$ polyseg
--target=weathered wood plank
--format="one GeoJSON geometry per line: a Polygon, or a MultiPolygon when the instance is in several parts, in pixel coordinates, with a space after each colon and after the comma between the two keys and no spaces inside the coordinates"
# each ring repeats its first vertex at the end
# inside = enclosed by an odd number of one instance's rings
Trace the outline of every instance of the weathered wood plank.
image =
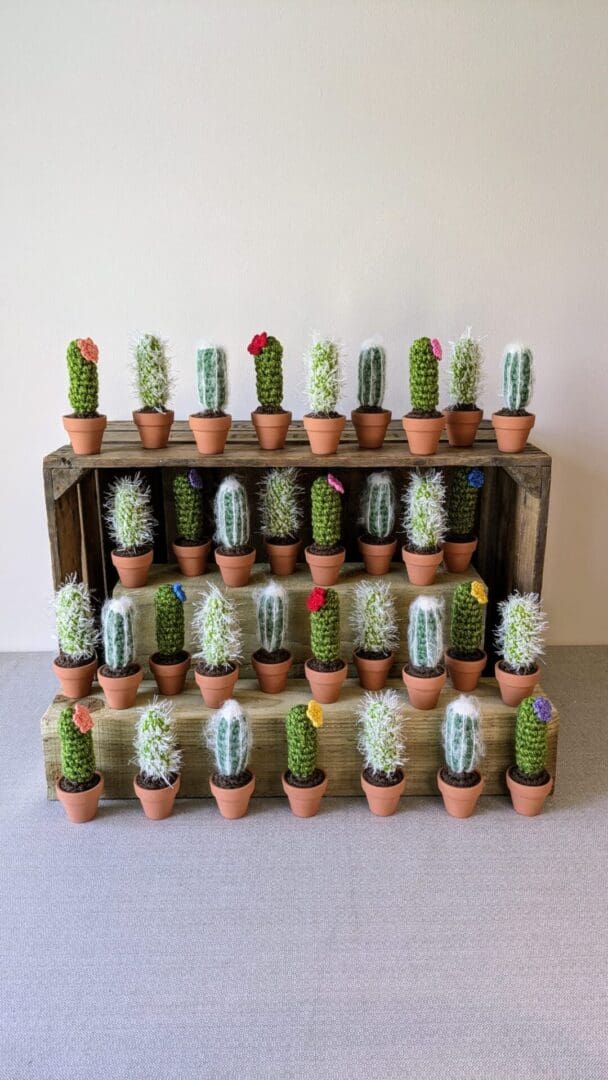
{"type": "Polygon", "coordinates": [[[44,473],[44,481],[48,529],[54,588],[58,588],[67,575],[75,573],[82,578],[84,561],[83,552],[78,487],[76,483],[66,488],[59,497],[55,497],[52,474],[49,470],[44,473]]]}

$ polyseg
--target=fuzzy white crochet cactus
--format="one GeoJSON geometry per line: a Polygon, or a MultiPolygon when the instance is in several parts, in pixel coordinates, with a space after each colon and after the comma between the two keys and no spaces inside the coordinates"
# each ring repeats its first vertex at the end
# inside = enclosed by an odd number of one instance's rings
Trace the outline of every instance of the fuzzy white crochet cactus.
{"type": "Polygon", "coordinates": [[[155,697],[152,703],[139,710],[139,715],[136,725],[134,744],[135,752],[135,762],[142,777],[150,781],[161,781],[166,785],[173,784],[180,771],[182,756],[177,744],[172,706],[170,702],[161,700],[155,697]]]}
{"type": "Polygon", "coordinates": [[[481,387],[482,359],[483,355],[480,343],[471,336],[472,332],[470,326],[456,343],[451,343],[452,351],[452,356],[449,367],[449,393],[452,402],[457,405],[475,405],[478,399],[481,387]]]}
{"type": "Polygon", "coordinates": [[[458,776],[474,772],[477,768],[483,753],[483,745],[481,733],[481,712],[478,700],[470,695],[461,695],[447,705],[442,726],[442,735],[446,767],[451,774],[458,776]]]}
{"type": "Polygon", "coordinates": [[[360,506],[360,520],[366,534],[377,539],[388,539],[394,534],[397,502],[394,483],[390,473],[385,471],[368,474],[361,497],[360,506]]]}
{"type": "Polygon", "coordinates": [[[519,674],[531,673],[538,665],[538,661],[544,650],[544,633],[548,624],[544,613],[541,608],[539,595],[531,593],[523,594],[515,592],[498,605],[499,619],[495,632],[497,652],[501,656],[508,671],[519,674]]]}
{"type": "Polygon", "coordinates": [[[268,539],[297,539],[301,530],[303,518],[302,501],[303,490],[299,482],[299,472],[294,466],[278,469],[272,469],[263,474],[259,487],[259,500],[258,505],[260,529],[262,535],[268,539]]]}
{"type": "Polygon", "coordinates": [[[409,548],[414,551],[425,552],[437,552],[443,543],[447,529],[445,484],[442,474],[439,470],[430,469],[423,471],[416,470],[411,474],[402,498],[404,510],[402,523],[406,534],[409,548]]]}
{"type": "Polygon", "coordinates": [[[91,597],[88,587],[85,583],[79,582],[75,574],[68,577],[56,592],[54,599],[54,606],[56,622],[56,631],[60,656],[76,663],[88,662],[94,657],[96,647],[100,639],[99,631],[96,625],[91,597]]]}
{"type": "Polygon", "coordinates": [[[353,643],[355,651],[383,655],[394,652],[399,644],[399,637],[396,610],[393,594],[389,584],[381,581],[360,581],[355,585],[350,621],[353,632],[353,643]]]}
{"type": "Polygon", "coordinates": [[[272,654],[282,649],[287,626],[287,617],[288,603],[286,590],[275,581],[271,580],[266,586],[256,592],[255,600],[259,642],[262,649],[266,652],[272,654]]]}
{"type": "Polygon", "coordinates": [[[408,650],[410,667],[420,670],[434,670],[443,666],[444,654],[444,638],[443,629],[444,605],[441,599],[427,595],[419,595],[410,606],[408,622],[408,650]]]}
{"type": "Polygon", "coordinates": [[[166,407],[172,391],[172,382],[169,359],[167,351],[167,342],[155,335],[145,334],[138,338],[134,347],[134,362],[136,389],[143,408],[153,409],[160,412],[166,411],[166,407]]]}
{"type": "Polygon", "coordinates": [[[247,495],[245,489],[236,476],[232,475],[224,479],[217,490],[214,502],[214,508],[216,528],[215,539],[220,546],[229,549],[241,548],[250,545],[250,519],[247,495]]]}
{"type": "Polygon", "coordinates": [[[117,598],[109,598],[104,604],[101,615],[103,647],[106,665],[113,671],[121,671],[126,669],[134,663],[136,654],[135,629],[135,611],[133,603],[127,595],[117,598]]]}
{"type": "Polygon", "coordinates": [[[502,375],[502,395],[505,408],[510,412],[518,412],[527,409],[532,396],[534,372],[533,365],[533,354],[530,348],[520,343],[516,343],[507,346],[503,353],[501,369],[502,375]]]}
{"type": "Polygon", "coordinates": [[[338,342],[328,339],[314,340],[306,358],[307,374],[305,390],[309,405],[310,413],[315,416],[329,416],[336,412],[343,382],[341,348],[338,342]]]}
{"type": "Polygon", "coordinates": [[[392,779],[399,768],[405,764],[405,741],[403,733],[404,719],[403,707],[396,690],[384,690],[377,692],[367,692],[357,707],[357,718],[359,731],[358,748],[363,757],[364,767],[376,776],[392,779]]]}
{"type": "Polygon", "coordinates": [[[197,351],[197,385],[199,401],[202,412],[212,414],[223,414],[228,400],[228,379],[226,353],[223,348],[205,342],[197,351]]]}
{"type": "Polygon", "coordinates": [[[209,668],[221,671],[232,670],[242,657],[242,635],[236,603],[215,585],[209,585],[195,604],[192,627],[194,637],[198,644],[199,650],[194,656],[199,659],[209,668]]]}
{"type": "Polygon", "coordinates": [[[205,729],[205,741],[213,756],[217,773],[223,777],[238,777],[246,771],[252,746],[252,730],[247,714],[235,699],[228,699],[218,710],[211,714],[205,729]]]}
{"type": "Polygon", "coordinates": [[[153,542],[156,523],[152,509],[150,487],[139,472],[132,477],[125,476],[116,479],[110,487],[106,501],[106,521],[110,535],[116,546],[117,551],[123,553],[133,553],[151,546],[153,542]]]}

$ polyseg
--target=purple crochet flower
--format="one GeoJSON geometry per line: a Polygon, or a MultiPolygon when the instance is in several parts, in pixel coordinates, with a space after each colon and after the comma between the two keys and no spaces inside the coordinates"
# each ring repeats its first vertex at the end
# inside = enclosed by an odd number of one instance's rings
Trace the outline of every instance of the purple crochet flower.
{"type": "Polygon", "coordinates": [[[172,585],[172,590],[177,599],[183,604],[186,600],[186,595],[184,590],[181,584],[177,583],[172,585]]]}
{"type": "Polygon", "coordinates": [[[467,478],[469,486],[473,488],[480,489],[484,486],[485,479],[483,471],[478,468],[474,468],[469,471],[467,478]]]}
{"type": "Polygon", "coordinates": [[[191,487],[195,489],[202,490],[203,486],[202,478],[200,474],[197,469],[191,468],[188,473],[188,480],[191,487]]]}
{"type": "Polygon", "coordinates": [[[550,722],[552,713],[551,705],[548,699],[543,697],[539,697],[534,700],[532,707],[535,714],[538,720],[544,723],[550,722]]]}

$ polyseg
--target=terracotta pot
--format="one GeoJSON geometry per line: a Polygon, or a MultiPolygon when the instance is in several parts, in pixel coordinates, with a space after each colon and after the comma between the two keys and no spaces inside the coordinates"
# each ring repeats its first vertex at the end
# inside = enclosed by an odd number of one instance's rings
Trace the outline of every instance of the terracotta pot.
{"type": "Polygon", "coordinates": [[[305,550],[305,558],[310,570],[313,582],[317,585],[327,587],[334,585],[338,580],[340,569],[344,562],[346,553],[345,549],[335,554],[329,555],[320,555],[312,553],[308,547],[305,550]]]}
{"type": "Polygon", "coordinates": [[[308,436],[312,453],[316,455],[331,455],[336,453],[340,439],[346,420],[344,416],[333,418],[325,418],[309,416],[304,416],[303,424],[308,436]]]}
{"type": "Polygon", "coordinates": [[[261,448],[267,450],[283,449],[292,416],[291,411],[284,411],[279,413],[265,413],[251,412],[251,419],[261,448]]]}
{"type": "Polygon", "coordinates": [[[190,668],[191,658],[190,654],[181,662],[169,665],[158,662],[158,652],[151,655],[149,659],[149,666],[160,693],[166,696],[175,696],[183,691],[187,675],[190,668]]]}
{"type": "Polygon", "coordinates": [[[384,441],[387,429],[392,417],[391,411],[386,409],[381,412],[366,413],[355,410],[351,412],[351,420],[354,426],[360,449],[377,449],[381,447],[384,441]]]}
{"type": "Polygon", "coordinates": [[[370,811],[377,816],[391,816],[396,812],[401,797],[405,788],[406,779],[404,775],[398,783],[387,787],[373,784],[366,780],[362,773],[360,778],[362,788],[366,797],[370,811]]]}
{"type": "Polygon", "coordinates": [[[449,445],[457,447],[469,447],[473,445],[483,414],[479,409],[469,411],[446,409],[443,413],[445,418],[449,445]]]}
{"type": "Polygon", "coordinates": [[[205,704],[210,708],[217,709],[227,700],[233,696],[234,688],[239,677],[239,666],[235,665],[234,670],[221,675],[201,675],[195,667],[194,672],[195,680],[200,690],[205,704]]]}
{"type": "Polygon", "coordinates": [[[112,709],[118,711],[129,709],[135,705],[138,689],[143,679],[143,671],[138,664],[138,670],[131,675],[120,677],[112,677],[103,675],[99,670],[98,675],[98,682],[102,688],[107,705],[112,709]]]}
{"type": "Polygon", "coordinates": [[[165,448],[168,443],[171,428],[174,418],[174,413],[171,409],[164,412],[146,412],[138,410],[132,412],[134,422],[137,426],[142,444],[144,448],[155,449],[165,448]]]}
{"type": "Polygon", "coordinates": [[[385,658],[375,659],[366,659],[359,656],[357,652],[353,652],[353,660],[356,667],[360,684],[365,690],[380,690],[385,686],[388,676],[389,670],[393,661],[393,654],[385,658]]]}
{"type": "Polygon", "coordinates": [[[288,576],[294,573],[301,544],[299,540],[291,544],[275,544],[265,540],[265,547],[269,560],[271,571],[275,576],[288,576]]]}
{"type": "Polygon", "coordinates": [[[527,697],[531,695],[538,681],[539,671],[538,667],[529,675],[521,675],[508,672],[502,669],[498,661],[495,666],[495,674],[499,687],[502,700],[507,705],[516,707],[527,697]]]}
{"type": "Polygon", "coordinates": [[[465,660],[452,657],[446,651],[445,660],[447,669],[453,688],[462,692],[472,692],[477,687],[481,674],[487,662],[487,656],[484,651],[482,658],[475,660],[465,660]]]}
{"type": "Polygon", "coordinates": [[[409,699],[412,707],[424,711],[432,710],[436,707],[441,691],[446,683],[446,675],[445,671],[438,676],[427,678],[412,675],[407,672],[405,666],[402,670],[402,677],[407,689],[409,699]]]}
{"type": "Polygon", "coordinates": [[[518,453],[524,449],[530,432],[535,422],[535,415],[531,414],[527,416],[507,416],[494,413],[492,417],[492,424],[495,430],[497,443],[499,451],[507,453],[518,453]]]}
{"type": "Polygon", "coordinates": [[[92,660],[74,667],[64,667],[53,661],[53,670],[61,686],[62,693],[67,697],[72,699],[83,698],[90,694],[93,680],[97,667],[97,657],[92,660]]]}
{"type": "Polygon", "coordinates": [[[325,774],[322,781],[313,787],[300,787],[290,784],[286,779],[286,772],[282,777],[282,783],[283,789],[289,801],[290,808],[295,817],[308,818],[315,816],[318,812],[322,798],[327,790],[328,780],[325,774]]]}
{"type": "Polygon", "coordinates": [[[180,569],[181,573],[188,577],[202,576],[206,571],[209,552],[211,548],[211,541],[209,540],[199,545],[180,545],[174,542],[172,547],[180,569]]]}
{"type": "Polygon", "coordinates": [[[478,783],[470,787],[458,787],[443,780],[441,776],[441,768],[437,772],[437,783],[443,799],[445,809],[450,816],[461,819],[470,817],[474,812],[478,800],[483,791],[485,784],[483,776],[478,783]]]}
{"type": "Polygon", "coordinates": [[[90,821],[96,816],[99,799],[104,795],[104,779],[102,773],[97,773],[100,782],[94,787],[84,792],[75,792],[71,793],[63,791],[57,782],[55,790],[57,798],[63,805],[66,814],[69,820],[74,823],[84,823],[90,821]]]}
{"type": "Polygon", "coordinates": [[[408,577],[411,584],[425,586],[433,584],[435,579],[436,571],[443,559],[443,549],[439,552],[432,554],[420,554],[408,551],[404,545],[402,548],[402,557],[406,567],[408,577]]]}
{"type": "Polygon", "coordinates": [[[225,585],[232,587],[242,587],[248,583],[253,565],[255,563],[256,555],[255,549],[248,554],[238,555],[228,555],[222,554],[216,549],[214,556],[225,585]]]}
{"type": "Polygon", "coordinates": [[[134,791],[142,806],[145,816],[151,820],[162,820],[168,818],[172,813],[176,796],[180,788],[181,779],[178,775],[173,785],[158,789],[151,789],[138,785],[135,776],[133,782],[134,791]]]}
{"type": "Polygon", "coordinates": [[[451,573],[464,573],[470,565],[471,558],[478,545],[478,539],[476,538],[470,541],[461,541],[463,542],[445,540],[443,547],[443,560],[446,570],[451,573]]]}
{"type": "Polygon", "coordinates": [[[543,809],[545,801],[552,789],[554,782],[552,776],[544,785],[524,785],[512,779],[509,768],[506,773],[506,781],[511,797],[513,806],[517,813],[527,817],[539,815],[543,809]]]}
{"type": "Polygon", "coordinates": [[[251,797],[255,788],[255,775],[252,775],[251,780],[239,788],[224,788],[216,786],[210,776],[209,783],[212,794],[216,800],[219,811],[222,817],[231,820],[239,819],[246,815],[251,797]]]}
{"type": "Polygon", "coordinates": [[[252,666],[257,676],[261,691],[268,694],[276,694],[282,692],[285,688],[287,681],[288,674],[293,662],[293,658],[290,654],[289,658],[279,663],[265,663],[252,656],[251,660],[252,666]]]}
{"type": "Polygon", "coordinates": [[[217,417],[204,417],[191,414],[188,420],[189,425],[193,433],[199,453],[207,455],[217,455],[223,453],[233,419],[229,414],[217,417]]]}
{"type": "Polygon", "coordinates": [[[391,562],[397,546],[397,540],[383,544],[374,544],[366,542],[359,538],[358,545],[365,567],[366,573],[375,576],[383,575],[389,572],[391,562]]]}
{"type": "Polygon", "coordinates": [[[75,455],[95,455],[100,453],[103,436],[107,423],[107,418],[104,414],[94,418],[79,418],[67,416],[63,416],[63,425],[69,437],[75,455]]]}
{"type": "Polygon", "coordinates": [[[441,433],[446,425],[446,421],[444,416],[437,418],[410,418],[404,415],[402,422],[406,435],[410,451],[413,455],[424,456],[431,455],[436,453],[441,433]]]}
{"type": "Polygon", "coordinates": [[[348,673],[348,667],[346,663],[338,671],[326,672],[315,671],[309,667],[309,661],[306,660],[304,672],[309,684],[312,697],[321,704],[329,704],[334,703],[338,700],[344,682],[348,673]]]}
{"type": "Polygon", "coordinates": [[[143,587],[146,583],[150,567],[153,561],[153,550],[137,556],[121,556],[112,550],[111,555],[112,561],[118,572],[121,584],[127,588],[136,588],[143,587]]]}

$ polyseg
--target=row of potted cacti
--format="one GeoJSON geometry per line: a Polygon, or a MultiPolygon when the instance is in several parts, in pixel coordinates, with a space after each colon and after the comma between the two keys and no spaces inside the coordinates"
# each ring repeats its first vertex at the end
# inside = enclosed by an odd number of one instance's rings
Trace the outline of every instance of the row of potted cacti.
{"type": "MultiPolygon", "coordinates": [[[[363,760],[361,783],[371,812],[379,816],[394,815],[406,783],[405,766],[404,708],[395,690],[368,693],[360,702],[357,715],[359,733],[358,744],[363,760]]],[[[141,710],[135,727],[134,790],[148,819],[159,820],[169,817],[180,786],[181,752],[178,747],[170,702],[155,700],[141,710]]],[[[458,819],[471,816],[485,784],[479,768],[483,755],[480,705],[474,697],[462,695],[447,705],[442,726],[444,765],[437,771],[437,783],[447,812],[458,819]]],[[[255,787],[255,777],[249,766],[253,734],[246,711],[231,697],[204,724],[203,741],[211,753],[214,766],[209,785],[223,818],[237,819],[245,815],[255,787]]],[[[105,787],[103,777],[96,768],[92,735],[93,719],[88,709],[81,703],[61,709],[58,724],[61,753],[61,774],[56,784],[56,793],[71,821],[82,823],[93,819],[105,787]]],[[[543,697],[527,697],[519,706],[515,727],[515,765],[507,771],[507,783],[516,811],[529,817],[539,813],[553,784],[547,769],[547,724],[552,716],[551,704],[543,697]]],[[[329,780],[317,763],[317,731],[323,724],[323,710],[317,701],[292,706],[286,715],[287,768],[281,779],[293,813],[300,818],[316,815],[329,780]]]]}
{"type": "MultiPolygon", "coordinates": [[[[402,418],[411,453],[418,455],[435,454],[442,430],[447,426],[449,444],[464,447],[472,445],[483,414],[477,403],[481,383],[482,349],[469,330],[453,345],[449,371],[449,392],[452,404],[440,412],[438,364],[442,357],[442,347],[436,338],[421,337],[412,343],[409,358],[410,412],[402,418]]],[[[338,408],[344,380],[342,348],[337,341],[325,338],[314,341],[307,354],[305,391],[309,410],[303,418],[313,454],[335,454],[346,422],[338,408]]],[[[175,412],[168,408],[172,385],[167,343],[156,335],[144,334],[134,345],[135,385],[142,406],[132,413],[145,448],[166,447],[175,412]]],[[[99,454],[107,417],[98,413],[98,347],[90,338],[71,340],[67,352],[71,413],[62,418],[76,454],[99,454]]],[[[188,418],[199,451],[204,454],[222,454],[233,419],[226,411],[228,396],[228,373],[225,349],[206,343],[196,351],[196,380],[200,410],[188,418]]],[[[292,414],[283,408],[283,347],[276,337],[263,332],[254,336],[247,349],[254,361],[258,408],[250,414],[262,449],[271,450],[283,448],[292,414]]],[[[526,410],[532,396],[533,356],[529,347],[516,343],[505,348],[501,368],[501,387],[504,407],[491,416],[500,450],[513,453],[522,450],[536,418],[526,410]]],[[[358,407],[351,414],[360,447],[374,450],[382,445],[392,413],[384,407],[386,376],[386,353],[379,340],[364,341],[358,359],[358,407]]]]}

